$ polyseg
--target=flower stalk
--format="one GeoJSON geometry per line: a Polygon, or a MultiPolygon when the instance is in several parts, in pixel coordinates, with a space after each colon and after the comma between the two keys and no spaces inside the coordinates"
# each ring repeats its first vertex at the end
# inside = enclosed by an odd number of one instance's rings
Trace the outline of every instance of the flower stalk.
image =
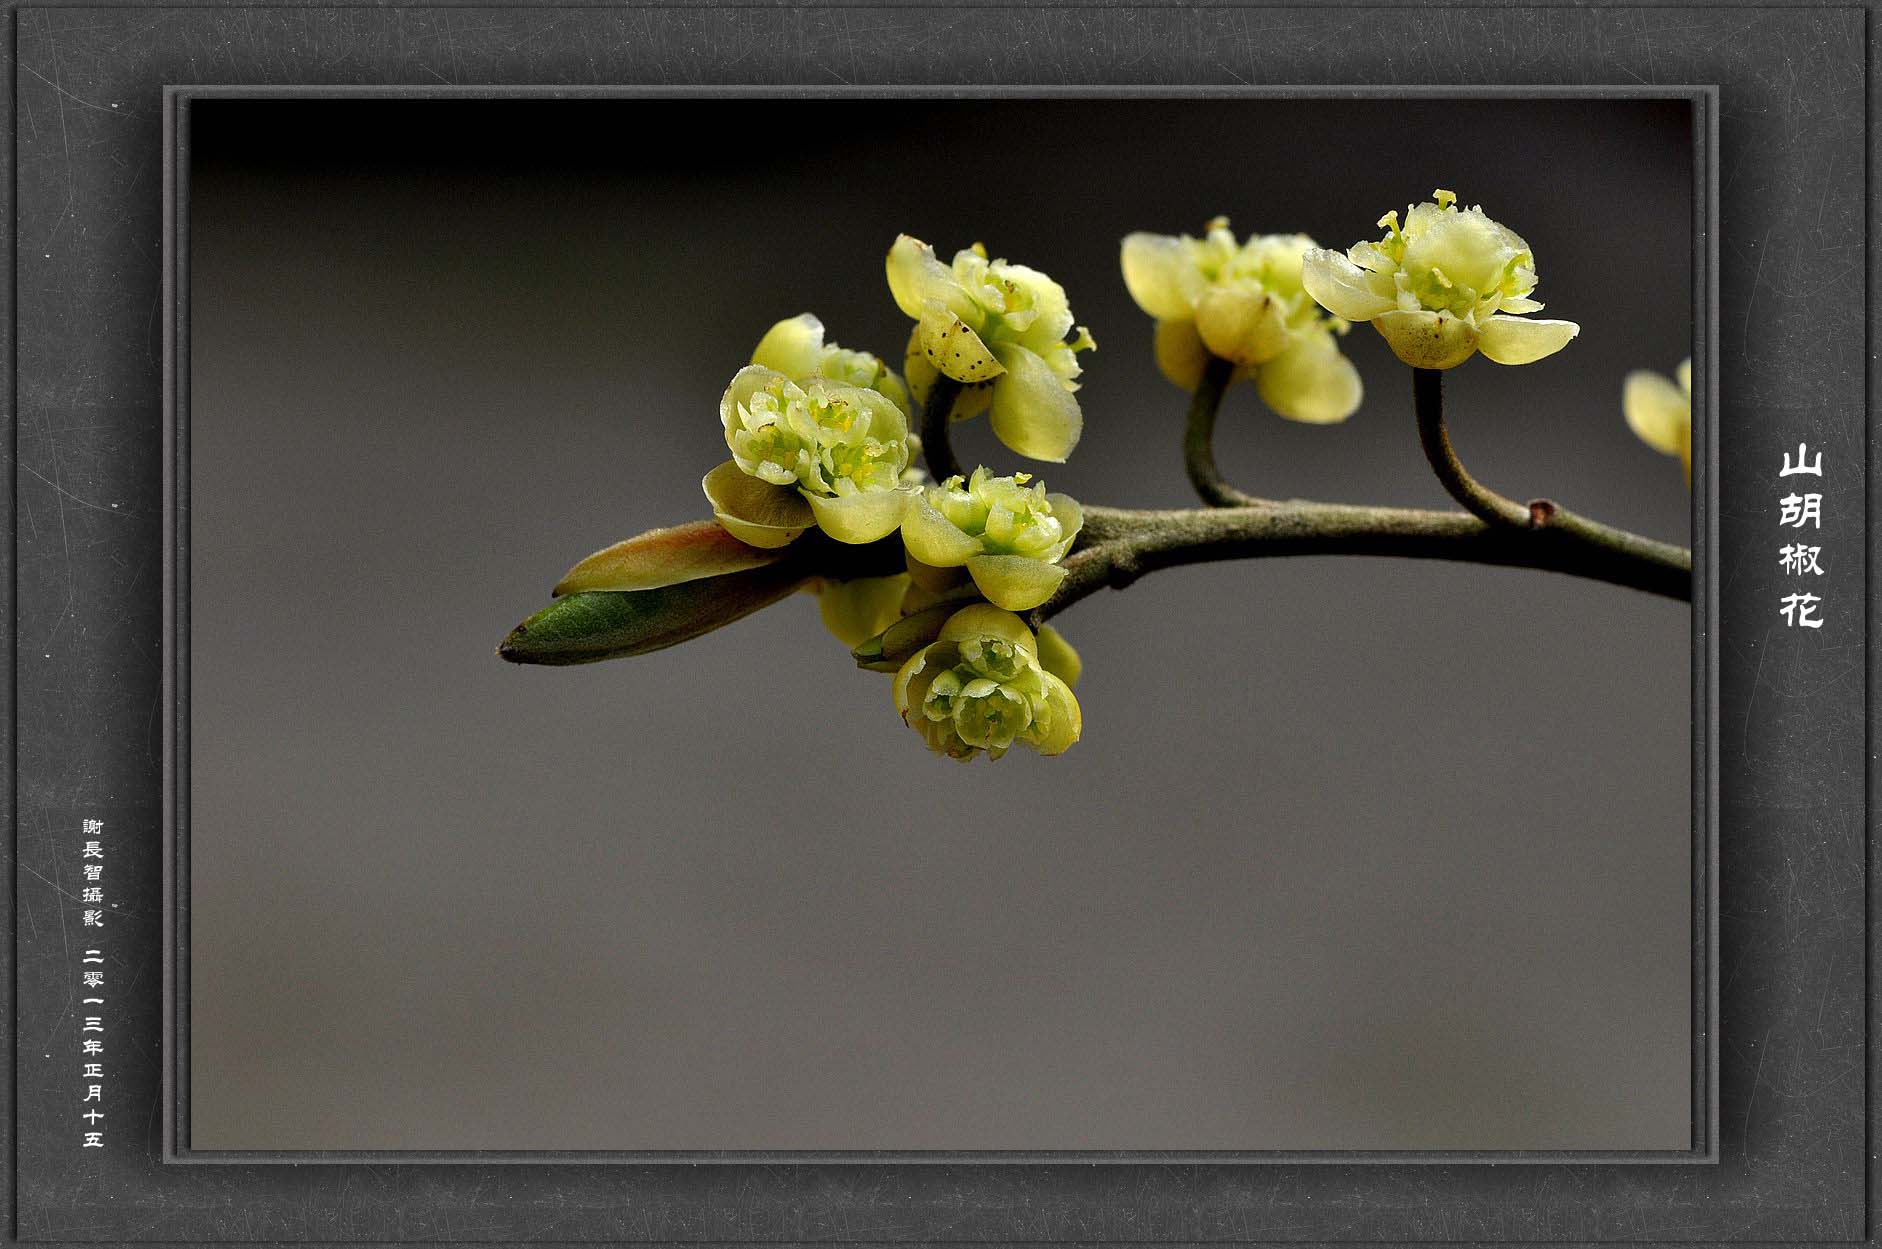
{"type": "Polygon", "coordinates": [[[1462,465],[1450,441],[1444,419],[1443,400],[1443,374],[1441,370],[1418,368],[1413,370],[1414,403],[1421,444],[1427,460],[1446,491],[1470,513],[1490,525],[1525,527],[1531,523],[1531,509],[1481,485],[1462,465]]]}
{"type": "Polygon", "coordinates": [[[951,446],[951,423],[954,406],[962,388],[962,383],[944,375],[937,377],[929,390],[923,405],[922,422],[922,452],[930,474],[937,482],[964,475],[951,446]]]}
{"type": "Polygon", "coordinates": [[[1265,502],[1230,485],[1223,477],[1217,465],[1213,450],[1213,437],[1219,409],[1236,367],[1232,361],[1212,355],[1205,364],[1188,409],[1185,439],[1185,463],[1189,479],[1200,497],[1213,507],[1259,506],[1265,502]]]}

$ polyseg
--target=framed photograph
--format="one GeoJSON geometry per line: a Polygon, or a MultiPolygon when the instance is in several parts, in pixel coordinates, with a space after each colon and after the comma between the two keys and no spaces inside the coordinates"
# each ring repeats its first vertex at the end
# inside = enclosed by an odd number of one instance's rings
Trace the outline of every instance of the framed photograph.
{"type": "Polygon", "coordinates": [[[1864,7],[637,7],[16,6],[12,31],[13,862],[11,1238],[25,1242],[1850,1242],[1868,1238],[1868,749],[1869,19],[1864,7]]]}

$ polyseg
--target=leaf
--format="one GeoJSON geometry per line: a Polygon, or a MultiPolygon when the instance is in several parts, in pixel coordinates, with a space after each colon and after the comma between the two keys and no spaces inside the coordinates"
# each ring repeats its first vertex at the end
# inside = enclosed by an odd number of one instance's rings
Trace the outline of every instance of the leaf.
{"type": "Polygon", "coordinates": [[[775,562],[785,554],[782,550],[762,550],[741,542],[715,521],[699,521],[650,530],[591,554],[568,571],[551,593],[557,597],[579,592],[647,590],[694,580],[740,572],[775,562]]]}
{"type": "Polygon", "coordinates": [[[740,619],[786,597],[810,579],[800,561],[791,562],[639,591],[589,591],[572,593],[558,599],[514,628],[496,650],[500,658],[519,664],[570,665],[645,654],[685,642],[740,619]]]}

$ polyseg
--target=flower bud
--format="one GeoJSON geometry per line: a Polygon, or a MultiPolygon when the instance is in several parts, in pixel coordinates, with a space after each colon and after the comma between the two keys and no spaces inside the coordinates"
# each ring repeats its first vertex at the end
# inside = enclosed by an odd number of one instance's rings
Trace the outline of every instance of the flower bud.
{"type": "Polygon", "coordinates": [[[911,656],[898,671],[893,688],[894,702],[904,721],[919,732],[931,750],[963,761],[983,752],[996,760],[1015,744],[1024,744],[1044,755],[1060,754],[1080,737],[1083,718],[1068,684],[1045,669],[1040,660],[1038,641],[1017,615],[983,604],[975,604],[950,614],[934,641],[911,656]]]}
{"type": "Polygon", "coordinates": [[[1255,235],[1238,244],[1225,217],[1210,222],[1203,238],[1134,232],[1122,241],[1121,264],[1127,288],[1140,307],[1157,319],[1156,357],[1163,375],[1187,390],[1198,386],[1211,355],[1236,365],[1230,380],[1253,377],[1265,403],[1278,414],[1296,420],[1319,423],[1343,420],[1356,410],[1364,393],[1357,372],[1341,353],[1334,335],[1345,331],[1345,323],[1327,317],[1302,288],[1302,258],[1315,244],[1307,235],[1255,235]]]}

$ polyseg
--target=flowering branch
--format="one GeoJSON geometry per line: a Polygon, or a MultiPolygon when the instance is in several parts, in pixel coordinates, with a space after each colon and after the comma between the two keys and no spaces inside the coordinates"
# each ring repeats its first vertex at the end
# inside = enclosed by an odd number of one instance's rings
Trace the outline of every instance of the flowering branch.
{"type": "MultiPolygon", "coordinates": [[[[1122,240],[1122,274],[1133,299],[1156,320],[1155,355],[1162,374],[1190,394],[1184,441],[1186,472],[1207,508],[1157,511],[1085,506],[1025,472],[964,471],[950,444],[951,421],[986,414],[993,433],[1013,455],[1064,462],[1082,436],[1079,355],[1097,344],[1073,317],[1065,290],[1045,274],[970,246],[945,263],[928,244],[902,235],[886,256],[889,294],[915,326],[903,359],[906,381],[878,356],[827,342],[821,321],[807,312],[774,324],[720,397],[719,415],[729,456],[700,481],[714,519],[648,531],[584,558],[555,586],[553,602],[510,631],[497,653],[517,664],[571,664],[638,655],[693,639],[803,590],[816,593],[823,622],[863,668],[894,674],[892,704],[932,750],[955,758],[998,757],[1016,745],[1054,756],[1080,739],[1079,655],[1047,621],[1100,588],[1124,588],[1155,569],[1217,561],[1308,555],[1357,555],[1446,560],[1551,571],[1690,601],[1691,552],[1583,518],[1544,499],[1521,505],[1476,482],[1459,461],[1443,422],[1442,372],[1479,353],[1502,365],[1523,365],[1560,351],[1579,331],[1573,322],[1535,319],[1533,254],[1515,233],[1444,192],[1379,221],[1387,236],[1337,254],[1300,235],[1257,235],[1239,242],[1219,217],[1202,239],[1135,233],[1122,240]],[[1259,498],[1228,484],[1215,462],[1212,437],[1226,390],[1245,379],[1276,416],[1313,425],[1344,421],[1360,407],[1364,386],[1339,341],[1357,323],[1370,323],[1413,371],[1416,418],[1426,459],[1463,513],[1259,498]],[[919,403],[921,439],[910,430],[919,403]]],[[[1627,420],[1653,447],[1690,457],[1689,382],[1637,375],[1628,379],[1627,420]]]]}
{"type": "Polygon", "coordinates": [[[1039,624],[1102,588],[1126,588],[1148,571],[1225,560],[1315,555],[1353,555],[1444,560],[1559,572],[1690,602],[1692,554],[1684,548],[1636,537],[1628,547],[1593,544],[1572,533],[1554,529],[1531,530],[1492,525],[1464,513],[1302,501],[1292,501],[1231,508],[1148,510],[1086,507],[1080,542],[1064,563],[1068,575],[1054,596],[1031,614],[1039,624]]]}

